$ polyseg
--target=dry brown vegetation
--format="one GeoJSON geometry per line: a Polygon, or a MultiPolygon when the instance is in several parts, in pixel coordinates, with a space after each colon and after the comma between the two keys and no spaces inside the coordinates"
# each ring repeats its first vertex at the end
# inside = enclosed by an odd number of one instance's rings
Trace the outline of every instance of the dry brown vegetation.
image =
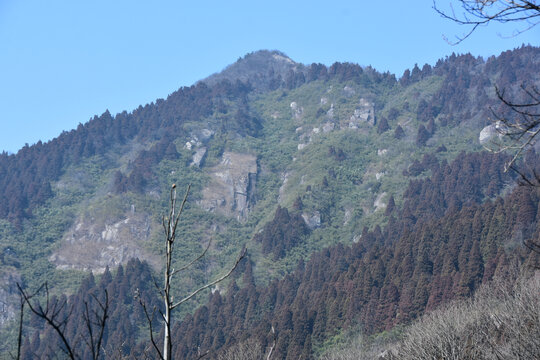
{"type": "Polygon", "coordinates": [[[470,299],[454,302],[427,315],[406,329],[402,339],[397,343],[389,346],[385,352],[358,339],[346,348],[324,355],[323,360],[374,359],[456,359],[540,359],[540,270],[533,275],[510,284],[508,281],[495,281],[479,289],[475,296],[470,299]]]}

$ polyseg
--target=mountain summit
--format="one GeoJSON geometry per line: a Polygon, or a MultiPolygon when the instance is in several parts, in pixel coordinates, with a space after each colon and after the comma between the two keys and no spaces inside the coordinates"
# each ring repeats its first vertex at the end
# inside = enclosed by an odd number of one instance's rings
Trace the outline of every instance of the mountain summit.
{"type": "Polygon", "coordinates": [[[265,90],[273,87],[272,82],[278,75],[285,78],[289,72],[303,68],[302,64],[297,63],[291,59],[285,54],[279,51],[260,50],[255,52],[250,53],[239,59],[234,63],[226,67],[225,69],[206,78],[200,81],[212,86],[223,80],[248,82],[258,89],[265,90]]]}
{"type": "MultiPolygon", "coordinates": [[[[84,318],[104,296],[110,300],[109,319],[101,342],[108,353],[141,359],[152,346],[147,338],[147,315],[132,295],[137,291],[149,307],[160,309],[161,300],[153,282],[164,263],[162,217],[170,200],[171,183],[181,190],[191,188],[176,230],[179,248],[172,261],[188,270],[174,280],[174,295],[198,293],[210,279],[218,279],[247,247],[246,259],[239,263],[228,284],[184,303],[175,316],[171,355],[179,360],[201,356],[199,349],[218,359],[236,349],[259,348],[258,359],[274,342],[276,359],[311,359],[357,328],[367,337],[406,325],[453,299],[467,298],[496,275],[509,273],[514,264],[538,259],[521,244],[540,234],[540,195],[535,187],[514,186],[516,178],[502,170],[509,156],[483,152],[490,135],[498,140],[497,132],[490,132],[491,107],[504,117],[494,87],[519,95],[519,83],[540,85],[536,59],[540,59],[540,48],[525,46],[487,59],[454,54],[431,65],[406,70],[399,80],[393,75],[350,63],[301,65],[277,51],[260,51],[246,55],[228,67],[190,87],[181,88],[165,98],[113,116],[109,111],[46,143],[23,147],[16,155],[0,154],[0,304],[0,339],[0,359],[15,349],[20,299],[17,284],[24,284],[30,294],[46,282],[52,294],[69,293],[59,299],[71,313],[65,327],[68,338],[80,346],[81,358],[88,358],[84,340],[88,333],[84,318]]],[[[32,319],[22,325],[26,335],[23,350],[43,358],[57,358],[58,335],[32,319]]],[[[524,155],[531,172],[540,168],[537,152],[524,155]]],[[[503,339],[498,326],[494,323],[493,339],[503,339]]]]}

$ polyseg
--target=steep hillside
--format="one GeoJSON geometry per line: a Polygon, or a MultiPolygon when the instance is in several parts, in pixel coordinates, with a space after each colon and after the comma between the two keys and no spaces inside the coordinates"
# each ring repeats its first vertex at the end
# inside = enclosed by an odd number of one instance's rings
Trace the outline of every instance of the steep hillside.
{"type": "MultiPolygon", "coordinates": [[[[395,209],[389,214],[390,220],[385,229],[364,230],[358,242],[350,246],[338,245],[317,252],[306,262],[301,261],[292,273],[265,286],[257,285],[253,276],[253,261],[249,258],[244,262],[225,292],[217,291],[211,294],[205,305],[175,325],[174,332],[175,358],[195,358],[199,348],[210,351],[213,357],[242,345],[246,341],[254,341],[260,349],[268,348],[272,342],[270,328],[275,327],[277,339],[275,353],[277,358],[311,358],[338,338],[342,330],[359,328],[367,335],[390,329],[399,324],[404,324],[450,300],[468,297],[483,283],[509,270],[509,263],[534,261],[534,255],[521,246],[522,239],[538,237],[539,199],[537,188],[518,187],[503,199],[484,202],[491,188],[499,186],[507,180],[501,170],[502,158],[483,153],[460,156],[451,164],[441,164],[430,178],[411,183],[406,191],[404,209],[395,209]],[[476,169],[484,169],[486,177],[478,177],[476,169]],[[460,210],[455,204],[464,204],[460,210]]],[[[125,271],[122,266],[113,280],[108,271],[96,286],[92,276],[70,301],[76,304],[89,292],[99,294],[106,287],[113,296],[112,309],[115,314],[108,328],[113,336],[105,338],[104,347],[114,349],[121,346],[124,353],[140,358],[148,343],[124,342],[126,338],[137,338],[145,333],[128,323],[141,321],[143,313],[130,294],[136,289],[150,286],[150,268],[138,262],[130,262],[125,271]],[[125,279],[136,275],[136,281],[125,279]]],[[[284,245],[307,234],[298,223],[300,215],[278,208],[273,219],[259,235],[264,245],[268,232],[284,234],[284,245]]],[[[36,342],[29,342],[28,346],[38,353],[47,353],[47,345],[57,336],[52,334],[36,342]]],[[[155,292],[144,292],[150,305],[156,301],[155,292]]],[[[68,327],[75,327],[79,320],[75,317],[68,327]]]]}
{"type": "MultiPolygon", "coordinates": [[[[214,277],[246,245],[250,251],[250,270],[257,287],[256,299],[275,287],[294,288],[302,283],[301,271],[288,276],[303,261],[320,268],[329,261],[324,253],[341,260],[330,260],[336,279],[319,279],[333,283],[323,292],[304,296],[335,299],[333,323],[322,325],[309,346],[301,339],[294,350],[280,345],[280,353],[293,357],[304,351],[309,352],[345,326],[345,315],[357,319],[373,332],[412,318],[445,299],[473,292],[480,273],[460,281],[473,253],[476,260],[482,252],[482,267],[498,267],[502,237],[492,246],[467,232],[450,241],[458,248],[467,243],[460,260],[445,260],[446,249],[436,231],[477,213],[489,220],[496,196],[513,193],[514,179],[500,172],[502,160],[485,155],[464,155],[482,150],[498,134],[491,129],[489,106],[498,106],[494,85],[511,90],[521,81],[540,83],[538,68],[540,48],[524,47],[485,60],[467,55],[453,55],[432,66],[415,67],[397,80],[394,75],[347,63],[301,65],[278,52],[263,51],[249,54],[221,72],[146,106],[112,116],[108,111],[47,143],[23,147],[16,155],[0,154],[0,300],[8,304],[1,323],[14,319],[16,281],[33,290],[47,280],[55,293],[74,293],[89,270],[98,275],[136,258],[151,264],[147,271],[159,271],[163,265],[161,217],[167,207],[168,188],[175,182],[180,190],[192,183],[192,191],[178,229],[183,240],[174,260],[180,264],[213,240],[206,259],[196,269],[173,285],[179,295],[214,277]],[[431,275],[396,281],[395,276],[406,271],[391,259],[427,256],[433,268],[431,275]],[[363,294],[354,307],[340,288],[362,287],[363,294]],[[379,300],[390,297],[399,307],[372,315],[379,300]],[[366,279],[366,269],[380,269],[380,279],[366,279]],[[337,281],[344,269],[349,269],[350,285],[337,281]],[[443,284],[437,293],[424,289],[435,280],[443,284]],[[418,302],[412,294],[422,281],[426,284],[418,302]],[[384,287],[387,274],[395,288],[384,287]],[[417,248],[422,241],[427,243],[423,254],[417,248]],[[357,257],[341,261],[343,253],[357,257]],[[401,252],[389,252],[396,243],[401,252]],[[431,233],[429,242],[419,234],[431,233]],[[374,285],[366,291],[361,283],[374,285]]],[[[257,315],[233,314],[246,323],[279,315],[261,310],[257,315]]],[[[280,311],[299,301],[296,297],[272,302],[266,305],[280,311]]],[[[206,300],[202,297],[181,311],[185,315],[206,300]]],[[[404,263],[413,274],[416,260],[404,263]]],[[[325,299],[324,312],[333,309],[325,299]]],[[[225,296],[235,296],[234,285],[225,296]]],[[[216,340],[215,350],[226,344],[216,340]]],[[[514,218],[505,218],[515,229],[514,218]]],[[[186,343],[185,355],[193,349],[186,343]]],[[[503,202],[515,201],[513,194],[503,202]]]]}

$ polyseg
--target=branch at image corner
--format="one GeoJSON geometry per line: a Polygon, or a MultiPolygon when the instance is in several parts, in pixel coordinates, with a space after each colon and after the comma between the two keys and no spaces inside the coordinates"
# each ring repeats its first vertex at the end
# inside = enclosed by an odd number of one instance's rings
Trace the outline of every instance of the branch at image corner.
{"type": "Polygon", "coordinates": [[[456,37],[455,41],[446,40],[453,45],[458,44],[467,38],[479,27],[493,22],[502,23],[520,23],[524,25],[521,29],[515,30],[511,36],[516,36],[528,30],[537,25],[540,21],[540,4],[535,0],[531,1],[519,0],[515,1],[499,0],[460,0],[456,1],[462,9],[459,12],[455,9],[452,1],[449,5],[449,10],[444,10],[437,5],[437,1],[433,0],[433,8],[439,15],[460,25],[468,26],[471,28],[464,34],[456,37]]]}
{"type": "Polygon", "coordinates": [[[522,93],[527,99],[521,102],[510,101],[505,92],[496,87],[495,89],[498,98],[505,107],[510,110],[510,116],[500,116],[492,108],[491,111],[495,119],[496,130],[500,134],[502,139],[506,139],[511,140],[508,142],[493,142],[494,148],[483,147],[487,150],[496,153],[508,152],[512,152],[512,159],[505,164],[505,171],[511,169],[518,173],[524,182],[532,186],[534,181],[540,183],[540,178],[534,169],[532,169],[533,175],[532,179],[521,170],[517,169],[515,164],[518,159],[526,150],[534,145],[540,132],[540,92],[536,86],[529,86],[521,85],[522,93]]]}

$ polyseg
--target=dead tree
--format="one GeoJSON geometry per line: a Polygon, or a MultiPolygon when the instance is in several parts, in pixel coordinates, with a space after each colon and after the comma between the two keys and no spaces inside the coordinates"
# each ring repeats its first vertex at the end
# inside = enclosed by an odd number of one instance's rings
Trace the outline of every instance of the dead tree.
{"type": "Polygon", "coordinates": [[[274,327],[271,325],[272,342],[267,353],[265,353],[261,343],[253,337],[249,338],[245,341],[237,342],[222,353],[217,354],[216,359],[219,360],[271,360],[273,356],[277,340],[277,336],[274,327]]]}
{"type": "Polygon", "coordinates": [[[517,169],[516,164],[517,160],[533,146],[540,131],[540,92],[537,87],[533,85],[529,86],[521,85],[522,96],[526,99],[520,102],[511,100],[505,95],[505,91],[496,87],[496,92],[497,96],[504,107],[510,110],[508,116],[501,116],[497,112],[492,110],[493,115],[495,119],[496,129],[501,136],[502,141],[494,142],[495,148],[487,149],[494,152],[512,152],[512,157],[505,165],[505,172],[511,169],[517,172],[521,179],[522,185],[540,186],[540,175],[535,167],[527,169],[517,169]]]}
{"type": "MultiPolygon", "coordinates": [[[[19,333],[19,340],[22,335],[22,323],[24,311],[24,304],[26,304],[32,313],[36,316],[41,319],[57,333],[63,345],[61,349],[69,359],[75,360],[83,358],[82,354],[78,353],[76,347],[77,339],[69,339],[66,334],[66,328],[69,322],[73,312],[73,305],[69,305],[66,299],[60,300],[56,298],[51,299],[49,291],[48,284],[45,282],[37,291],[31,294],[27,292],[18,284],[17,285],[22,298],[21,303],[21,309],[19,333]],[[45,301],[44,306],[38,298],[44,291],[45,301]]],[[[109,302],[107,290],[105,290],[105,300],[101,301],[93,294],[90,296],[97,302],[97,307],[90,307],[87,301],[84,302],[84,313],[82,314],[88,335],[81,337],[89,349],[93,360],[99,360],[102,348],[102,344],[105,332],[106,323],[109,316],[109,302]]],[[[19,344],[18,356],[20,356],[20,339],[19,344]]]]}
{"type": "MultiPolygon", "coordinates": [[[[170,360],[172,357],[171,329],[172,325],[172,312],[177,308],[191,299],[202,291],[215,285],[229,277],[244,257],[246,253],[246,249],[244,248],[234,263],[225,274],[210,282],[198,288],[176,302],[171,292],[171,283],[174,277],[180,273],[185,271],[198,262],[205,256],[212,242],[209,242],[202,252],[186,264],[176,269],[173,267],[172,260],[177,233],[177,228],[179,220],[184,210],[190,190],[190,186],[188,186],[183,199],[179,207],[177,204],[176,185],[173,183],[170,193],[170,207],[168,217],[163,217],[162,221],[165,234],[165,256],[164,285],[162,286],[155,284],[164,305],[164,311],[155,308],[150,312],[141,296],[137,296],[146,316],[149,327],[150,339],[152,345],[161,360],[170,360]],[[164,341],[161,350],[156,341],[154,334],[154,315],[157,310],[163,322],[164,341]]],[[[199,352],[199,358],[206,356],[209,352],[199,352]]]]}
{"type": "MultiPolygon", "coordinates": [[[[22,344],[22,336],[23,330],[24,314],[25,300],[21,294],[19,294],[19,320],[18,331],[17,348],[17,352],[16,356],[14,355],[10,352],[10,357],[13,359],[20,360],[21,356],[22,344]]],[[[4,305],[4,301],[0,301],[3,305],[4,305]]]]}
{"type": "Polygon", "coordinates": [[[479,27],[493,22],[502,23],[520,23],[522,28],[513,32],[512,36],[517,35],[537,25],[540,21],[540,3],[536,0],[458,0],[450,3],[449,9],[445,10],[441,9],[434,0],[433,7],[441,16],[457,23],[468,27],[468,31],[464,34],[460,36],[456,36],[456,41],[448,41],[453,44],[458,44],[467,38],[479,27]],[[454,9],[453,3],[457,3],[461,8],[461,12],[454,9]]]}
{"type": "MultiPolygon", "coordinates": [[[[522,28],[514,33],[514,36],[535,26],[540,22],[540,2],[536,0],[457,0],[451,1],[447,11],[437,6],[437,1],[433,0],[433,8],[442,17],[469,28],[464,35],[456,36],[456,41],[450,43],[458,44],[470,36],[478,27],[494,23],[515,23],[522,28]],[[452,4],[457,4],[462,9],[457,12],[452,4]]],[[[517,159],[535,142],[540,130],[540,93],[537,86],[521,84],[521,94],[524,100],[518,101],[512,99],[512,94],[507,96],[504,89],[496,88],[497,96],[503,105],[510,109],[510,115],[506,117],[500,116],[494,112],[497,128],[504,139],[511,141],[498,144],[496,151],[511,151],[513,156],[510,162],[506,164],[505,170],[512,169],[516,170],[514,166],[517,159]]],[[[522,172],[518,172],[526,183],[531,177],[524,177],[522,172]]],[[[539,176],[535,176],[536,180],[540,180],[539,176]]],[[[540,181],[535,182],[540,186],[540,181]]]]}
{"type": "MultiPolygon", "coordinates": [[[[501,136],[501,141],[494,143],[494,147],[485,149],[495,152],[510,152],[512,157],[505,165],[505,171],[512,170],[518,174],[521,185],[540,187],[540,172],[536,165],[524,164],[517,167],[516,163],[521,156],[534,146],[540,132],[540,91],[535,84],[521,84],[521,100],[514,100],[516,93],[507,95],[504,89],[495,88],[497,96],[501,103],[509,111],[506,117],[492,110],[497,130],[501,136]]],[[[434,0],[433,7],[441,16],[469,28],[465,34],[457,37],[453,44],[460,43],[471,35],[477,28],[494,22],[499,23],[517,23],[521,28],[512,35],[516,35],[532,28],[540,23],[540,2],[536,0],[458,0],[450,3],[449,10],[442,10],[434,0]],[[458,13],[451,4],[457,3],[462,10],[458,13]]],[[[525,245],[535,253],[540,254],[540,240],[528,240],[525,245]]]]}

